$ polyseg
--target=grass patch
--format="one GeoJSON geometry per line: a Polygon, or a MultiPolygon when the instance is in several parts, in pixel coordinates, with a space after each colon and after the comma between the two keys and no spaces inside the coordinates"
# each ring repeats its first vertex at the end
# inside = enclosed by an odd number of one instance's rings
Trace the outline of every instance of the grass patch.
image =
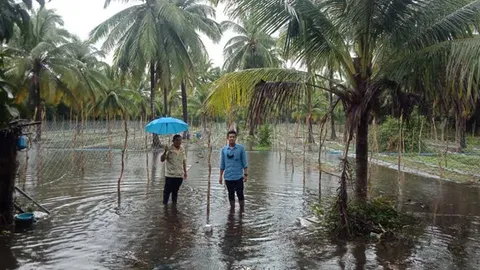
{"type": "MultiPolygon", "coordinates": [[[[479,180],[478,173],[478,164],[480,164],[480,156],[456,154],[447,154],[446,158],[442,156],[406,156],[402,157],[402,165],[412,169],[427,173],[436,176],[442,177],[442,178],[461,183],[470,182],[479,180]],[[443,169],[439,169],[441,165],[443,169]]],[[[398,162],[398,158],[394,156],[379,156],[380,160],[396,164],[398,162]]]]}

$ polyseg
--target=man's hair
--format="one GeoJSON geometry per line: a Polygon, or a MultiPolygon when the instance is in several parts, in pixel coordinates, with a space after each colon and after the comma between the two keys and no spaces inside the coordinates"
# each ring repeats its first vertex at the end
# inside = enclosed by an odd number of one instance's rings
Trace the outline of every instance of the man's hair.
{"type": "Polygon", "coordinates": [[[174,141],[178,138],[181,138],[183,136],[176,134],[178,135],[174,135],[172,141],[174,141]]]}
{"type": "Polygon", "coordinates": [[[228,130],[227,137],[231,134],[235,134],[233,135],[237,136],[237,132],[233,130],[230,130],[229,132],[228,130]]]}

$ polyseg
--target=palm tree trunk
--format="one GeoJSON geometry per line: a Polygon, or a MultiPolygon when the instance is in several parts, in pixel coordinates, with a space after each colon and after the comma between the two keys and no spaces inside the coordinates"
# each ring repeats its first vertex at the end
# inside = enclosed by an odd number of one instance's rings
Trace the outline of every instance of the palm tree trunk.
{"type": "Polygon", "coordinates": [[[155,65],[153,61],[152,61],[150,65],[150,102],[151,116],[151,120],[155,119],[156,115],[155,108],[155,65]]]}
{"type": "MultiPolygon", "coordinates": [[[[315,142],[313,134],[312,117],[312,107],[313,107],[312,103],[312,99],[313,89],[310,87],[308,87],[307,92],[307,101],[308,111],[307,115],[306,120],[308,127],[308,137],[307,141],[310,145],[311,144],[315,142]]],[[[311,64],[310,57],[307,57],[307,72],[311,74],[313,73],[313,70],[311,64]]],[[[315,84],[315,81],[312,77],[311,82],[313,84],[315,84]]]]}
{"type": "Polygon", "coordinates": [[[456,119],[456,136],[459,147],[458,151],[461,152],[467,147],[466,142],[466,118],[461,115],[462,114],[457,112],[456,119]]]}
{"type": "Polygon", "coordinates": [[[365,200],[367,198],[368,182],[368,117],[369,113],[365,113],[360,117],[360,121],[357,123],[356,132],[356,191],[357,199],[361,200],[365,200]]]}
{"type": "Polygon", "coordinates": [[[2,168],[0,171],[0,230],[6,229],[13,224],[14,203],[13,196],[15,182],[15,178],[17,170],[17,164],[16,160],[17,154],[16,143],[18,136],[18,132],[9,129],[0,131],[0,168],[2,168]]]}
{"type": "MultiPolygon", "coordinates": [[[[334,141],[337,138],[335,128],[334,116],[334,112],[332,109],[330,112],[330,125],[331,131],[330,140],[334,141]]],[[[329,88],[332,89],[334,88],[333,82],[334,76],[334,72],[332,67],[330,65],[329,80],[330,78],[329,84],[329,88]]],[[[333,95],[330,91],[329,96],[330,109],[333,105],[333,95]]]]}
{"type": "Polygon", "coordinates": [[[253,138],[255,135],[255,127],[257,123],[255,123],[256,121],[255,117],[250,117],[249,126],[249,134],[247,134],[253,138]]]}
{"type": "MultiPolygon", "coordinates": [[[[185,123],[188,123],[188,119],[187,100],[187,92],[186,87],[185,80],[182,80],[181,83],[181,89],[182,103],[183,115],[183,119],[185,123]]],[[[185,140],[187,137],[187,132],[188,131],[184,132],[183,137],[185,140]]]]}
{"type": "Polygon", "coordinates": [[[313,134],[312,115],[312,91],[310,88],[308,91],[308,113],[307,117],[308,133],[308,140],[307,140],[309,144],[315,143],[314,137],[313,134]]]}
{"type": "MultiPolygon", "coordinates": [[[[36,114],[35,115],[35,121],[40,122],[42,122],[42,112],[40,88],[39,76],[35,75],[34,88],[34,101],[36,114]]],[[[37,141],[41,141],[42,125],[38,125],[37,128],[37,132],[35,140],[37,141]]]]}
{"type": "MultiPolygon", "coordinates": [[[[335,127],[334,112],[335,111],[331,110],[330,115],[330,131],[331,129],[330,140],[332,141],[336,140],[337,137],[335,127]]],[[[331,93],[329,93],[329,95],[330,109],[333,105],[333,94],[331,93]]]]}
{"type": "MultiPolygon", "coordinates": [[[[156,118],[155,103],[155,64],[153,60],[152,60],[150,64],[150,102],[151,116],[150,120],[154,120],[156,118]]],[[[153,138],[152,147],[154,149],[158,148],[160,146],[160,142],[159,138],[157,134],[153,134],[153,138]]]]}
{"type": "Polygon", "coordinates": [[[164,82],[162,87],[163,91],[164,103],[164,116],[168,116],[169,114],[169,105],[168,96],[170,92],[172,87],[171,82],[171,76],[169,68],[169,61],[165,61],[165,65],[164,68],[166,69],[161,71],[165,73],[161,77],[164,82]]]}

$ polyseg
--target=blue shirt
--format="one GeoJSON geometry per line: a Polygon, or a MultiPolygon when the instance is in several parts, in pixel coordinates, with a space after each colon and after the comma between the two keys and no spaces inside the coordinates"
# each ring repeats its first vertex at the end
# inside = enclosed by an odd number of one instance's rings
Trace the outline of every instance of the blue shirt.
{"type": "Polygon", "coordinates": [[[233,148],[228,145],[222,148],[221,152],[221,156],[220,169],[224,171],[224,177],[226,181],[233,180],[238,180],[244,177],[243,169],[248,167],[247,164],[246,152],[244,146],[240,144],[236,144],[233,148]]]}

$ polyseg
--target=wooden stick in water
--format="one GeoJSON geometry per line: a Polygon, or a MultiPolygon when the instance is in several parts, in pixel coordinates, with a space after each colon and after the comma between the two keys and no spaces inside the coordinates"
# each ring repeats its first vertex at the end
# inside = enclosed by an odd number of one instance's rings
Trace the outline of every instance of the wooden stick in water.
{"type": "Polygon", "coordinates": [[[22,190],[16,186],[15,185],[15,189],[18,191],[24,196],[31,201],[36,205],[42,209],[44,211],[49,214],[51,214],[51,212],[44,207],[39,203],[36,201],[22,190]]]}
{"type": "MultiPolygon", "coordinates": [[[[150,181],[149,170],[149,165],[148,148],[148,136],[147,132],[143,131],[145,132],[145,149],[146,163],[146,167],[147,185],[148,185],[150,181]]],[[[141,121],[143,127],[143,120],[141,117],[141,121]]]]}
{"type": "Polygon", "coordinates": [[[210,211],[210,206],[211,188],[211,178],[212,166],[211,162],[212,150],[211,135],[212,131],[212,127],[210,125],[208,133],[208,165],[207,192],[207,223],[209,223],[210,211]]]}
{"type": "Polygon", "coordinates": [[[303,152],[303,162],[302,160],[303,166],[303,188],[305,188],[306,178],[306,147],[305,130],[305,125],[302,120],[302,134],[303,152]]]}

